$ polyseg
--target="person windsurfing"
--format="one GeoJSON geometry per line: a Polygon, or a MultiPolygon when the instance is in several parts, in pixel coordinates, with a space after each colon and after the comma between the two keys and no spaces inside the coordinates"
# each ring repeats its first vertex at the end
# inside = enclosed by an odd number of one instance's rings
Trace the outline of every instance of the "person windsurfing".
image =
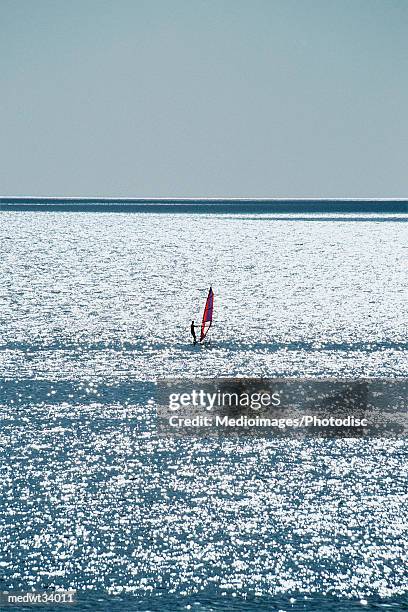
{"type": "Polygon", "coordinates": [[[194,320],[192,320],[191,325],[191,334],[193,338],[193,345],[195,345],[197,344],[197,340],[195,331],[195,327],[194,320]]]}

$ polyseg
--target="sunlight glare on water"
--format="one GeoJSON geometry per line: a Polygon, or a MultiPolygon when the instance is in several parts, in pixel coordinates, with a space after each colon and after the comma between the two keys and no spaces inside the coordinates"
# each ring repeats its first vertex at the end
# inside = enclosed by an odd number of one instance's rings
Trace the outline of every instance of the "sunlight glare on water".
{"type": "Polygon", "coordinates": [[[399,218],[355,220],[343,215],[334,220],[320,215],[302,221],[295,216],[54,213],[1,213],[0,375],[1,457],[0,577],[3,590],[74,588],[98,593],[109,609],[136,601],[140,609],[177,609],[180,600],[204,610],[225,600],[227,609],[261,609],[273,601],[283,609],[304,609],[304,596],[319,610],[336,610],[334,601],[351,598],[357,607],[406,595],[408,582],[407,563],[407,446],[404,440],[161,439],[155,434],[154,383],[161,377],[266,376],[407,377],[407,225],[399,218]],[[199,320],[210,283],[216,293],[211,347],[193,347],[188,333],[192,318],[199,320]]]}

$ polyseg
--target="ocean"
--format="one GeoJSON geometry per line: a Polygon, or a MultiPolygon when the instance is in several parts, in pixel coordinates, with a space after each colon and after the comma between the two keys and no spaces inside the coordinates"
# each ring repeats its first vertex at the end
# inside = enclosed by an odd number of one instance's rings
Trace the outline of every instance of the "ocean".
{"type": "Polygon", "coordinates": [[[275,211],[247,201],[242,208],[224,202],[217,208],[182,209],[175,203],[142,207],[80,204],[0,205],[0,506],[0,591],[77,589],[76,610],[347,610],[408,609],[408,445],[405,438],[342,439],[212,438],[163,438],[157,434],[154,401],[156,382],[164,377],[313,377],[401,379],[408,376],[407,281],[408,216],[400,205],[389,208],[374,202],[372,211],[325,206],[275,211]],[[210,284],[216,297],[210,346],[193,348],[189,331],[191,319],[199,320],[210,284]]]}

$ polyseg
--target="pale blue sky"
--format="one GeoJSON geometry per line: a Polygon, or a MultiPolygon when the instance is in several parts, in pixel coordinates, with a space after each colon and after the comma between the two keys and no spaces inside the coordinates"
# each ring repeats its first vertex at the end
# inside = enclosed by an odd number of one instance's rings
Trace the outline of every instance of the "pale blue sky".
{"type": "Polygon", "coordinates": [[[408,197],[408,0],[0,0],[0,195],[184,196],[333,197],[408,197]]]}

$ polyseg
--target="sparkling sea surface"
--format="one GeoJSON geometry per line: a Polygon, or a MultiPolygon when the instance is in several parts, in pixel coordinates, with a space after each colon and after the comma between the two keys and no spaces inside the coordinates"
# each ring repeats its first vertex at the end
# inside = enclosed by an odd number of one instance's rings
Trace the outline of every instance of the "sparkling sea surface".
{"type": "Polygon", "coordinates": [[[0,591],[77,589],[79,610],[327,610],[408,609],[408,442],[404,439],[168,439],[157,437],[154,403],[155,382],[162,377],[265,376],[403,377],[408,375],[407,310],[408,228],[405,215],[175,214],[167,213],[0,212],[0,591]],[[189,332],[191,318],[199,319],[210,283],[216,293],[211,347],[192,347],[189,332]]]}

